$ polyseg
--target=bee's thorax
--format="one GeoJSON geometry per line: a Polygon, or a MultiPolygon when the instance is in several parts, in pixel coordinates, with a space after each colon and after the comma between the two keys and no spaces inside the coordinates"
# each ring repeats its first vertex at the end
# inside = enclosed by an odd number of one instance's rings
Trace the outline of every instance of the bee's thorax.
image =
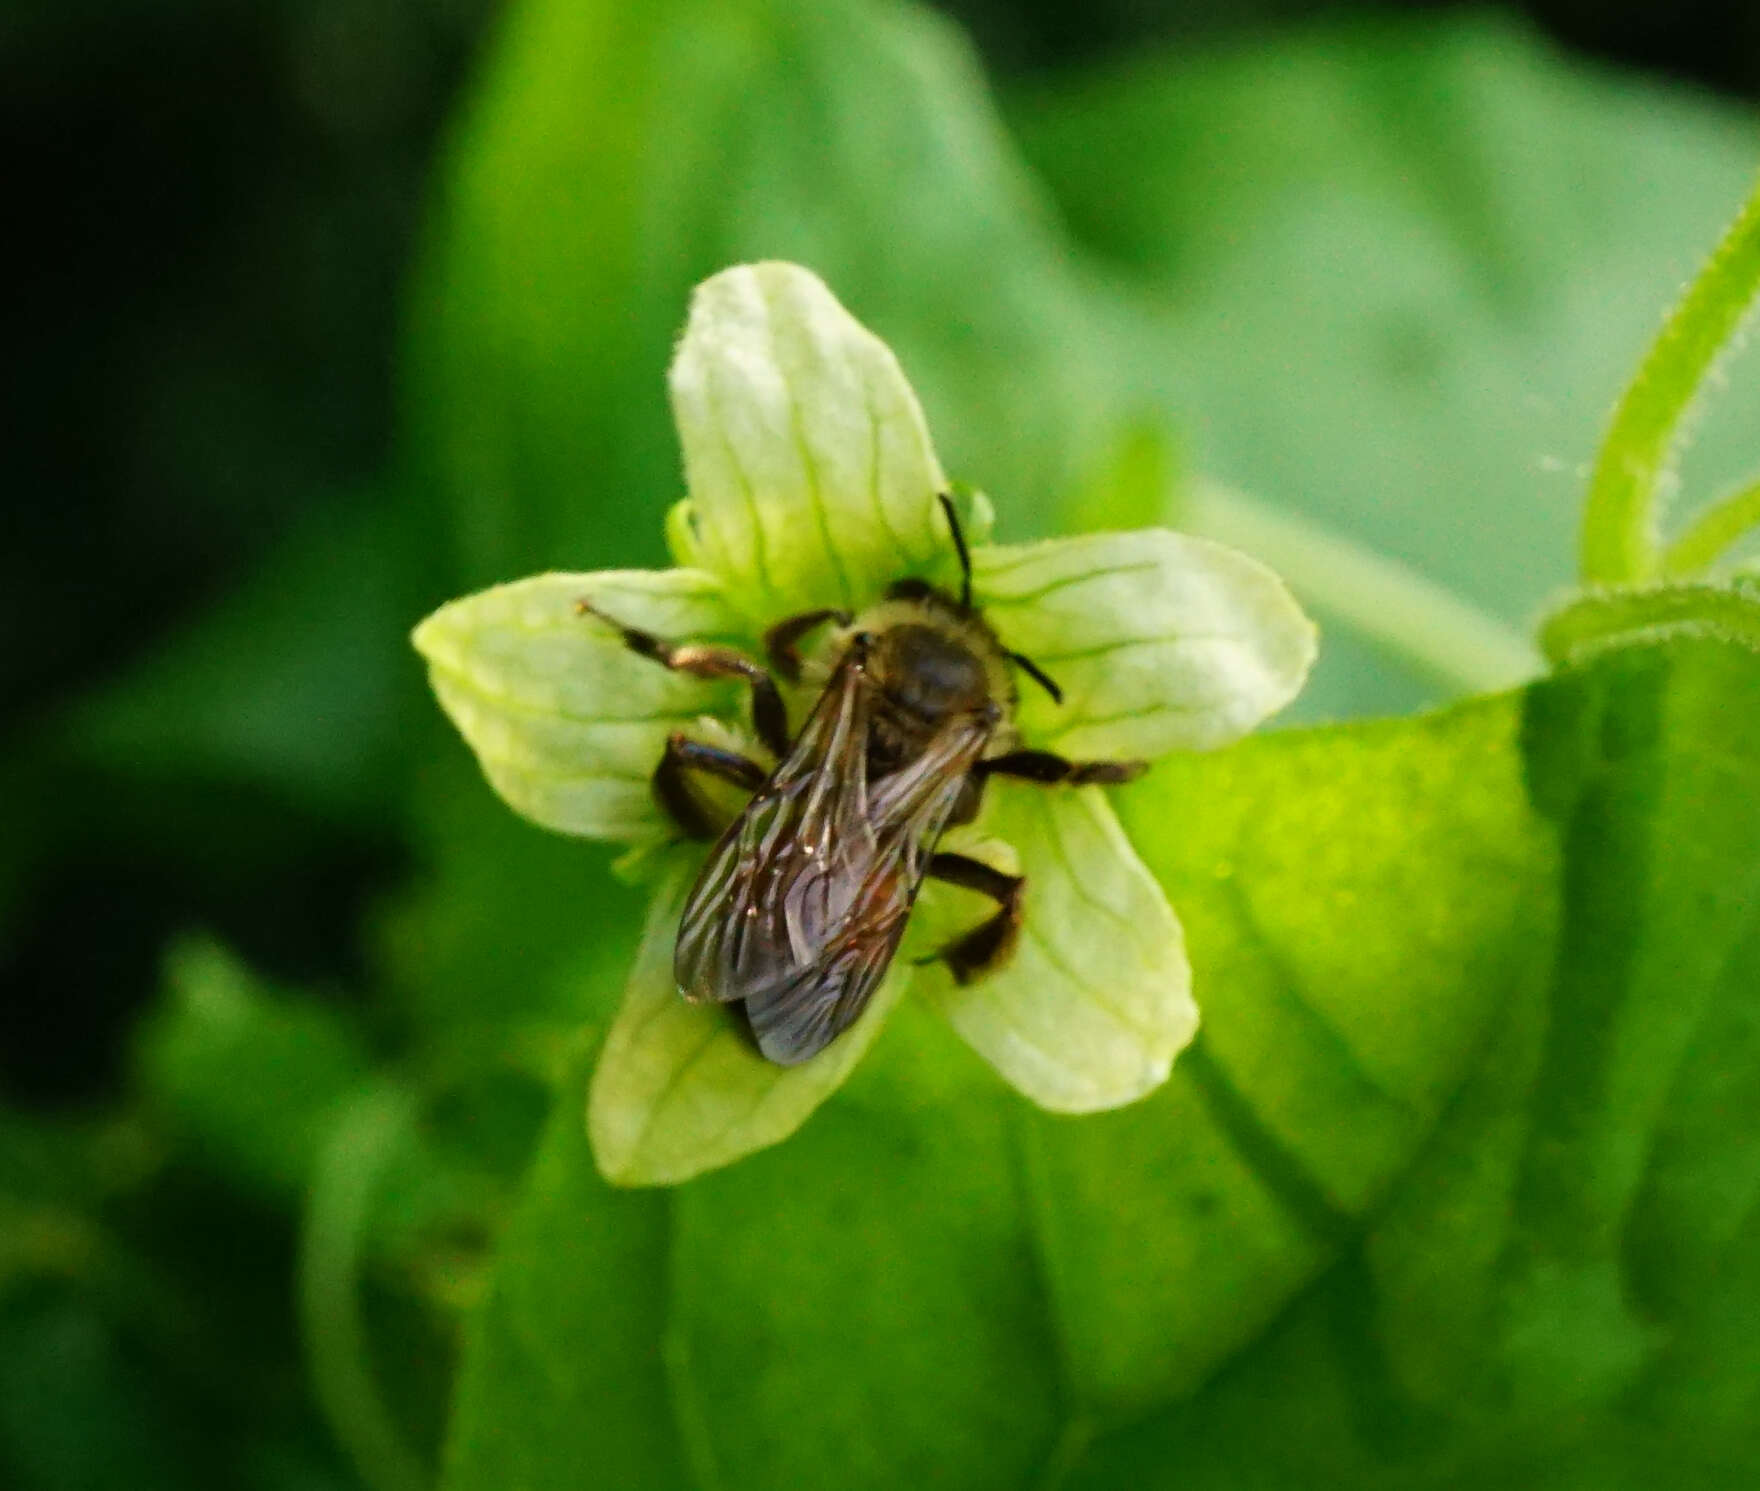
{"type": "Polygon", "coordinates": [[[1000,735],[1012,711],[1014,692],[1004,650],[980,615],[925,585],[913,583],[908,591],[901,587],[859,619],[864,669],[879,700],[871,718],[870,771],[881,776],[919,755],[940,730],[957,717],[979,715],[1000,735]]]}

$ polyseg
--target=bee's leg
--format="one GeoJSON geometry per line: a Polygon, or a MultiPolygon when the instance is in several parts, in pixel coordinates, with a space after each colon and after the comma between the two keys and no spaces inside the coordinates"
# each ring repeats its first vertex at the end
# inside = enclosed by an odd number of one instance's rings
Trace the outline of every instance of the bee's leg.
{"type": "Polygon", "coordinates": [[[1012,952],[1021,922],[1021,906],[1025,883],[1024,877],[1005,874],[980,861],[956,853],[938,852],[931,857],[927,872],[930,877],[972,890],[996,900],[1000,908],[995,914],[939,950],[935,957],[946,963],[958,983],[965,984],[1003,963],[1012,952]]]}
{"type": "Polygon", "coordinates": [[[670,669],[706,679],[736,677],[746,680],[752,690],[752,721],[760,740],[780,758],[788,753],[789,735],[786,711],[775,681],[767,671],[732,648],[710,644],[671,644],[647,632],[620,624],[583,599],[575,604],[579,613],[593,616],[616,629],[629,649],[670,669]]]}
{"type": "Polygon", "coordinates": [[[821,608],[786,618],[767,630],[764,639],[765,651],[773,669],[790,682],[798,682],[801,675],[801,665],[797,643],[810,631],[828,621],[835,621],[841,626],[847,626],[853,621],[849,612],[836,608],[821,608]]]}
{"type": "Polygon", "coordinates": [[[963,779],[945,824],[947,828],[973,823],[982,807],[985,779],[975,771],[968,771],[963,779]]]}
{"type": "Polygon", "coordinates": [[[720,828],[719,821],[691,787],[686,772],[694,771],[721,778],[753,792],[760,788],[768,777],[764,768],[747,758],[675,733],[669,737],[665,751],[653,774],[652,784],[656,800],[689,838],[714,839],[720,828]]]}
{"type": "Polygon", "coordinates": [[[1149,763],[1143,760],[1073,762],[1049,752],[1033,750],[1020,750],[978,762],[973,769],[980,777],[1003,776],[1049,785],[1119,784],[1134,780],[1147,770],[1149,763]]]}

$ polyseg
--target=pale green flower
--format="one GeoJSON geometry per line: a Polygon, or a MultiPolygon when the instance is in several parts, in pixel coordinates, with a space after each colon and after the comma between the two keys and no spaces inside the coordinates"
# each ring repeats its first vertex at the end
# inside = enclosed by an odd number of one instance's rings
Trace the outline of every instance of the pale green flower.
{"type": "MultiPolygon", "coordinates": [[[[1027,878],[1021,939],[1007,964],[963,987],[925,955],[990,911],[975,893],[927,882],[893,970],[861,1019],[815,1058],[787,1068],[760,1057],[722,1008],[684,1002],[673,984],[672,955],[680,908],[705,849],[680,837],[655,804],[648,779],[673,731],[764,757],[749,729],[749,696],[733,683],[689,678],[634,653],[577,603],[668,640],[731,643],[760,659],[759,637],[778,618],[824,606],[860,613],[895,580],[916,575],[955,591],[959,567],[937,494],[949,490],[915,396],[891,353],[804,268],[774,262],[726,270],[700,286],[669,378],[690,496],[667,522],[678,569],[538,575],[451,603],[415,631],[437,694],[501,796],[546,828],[627,843],[657,886],[640,948],[592,1085],[588,1118],[596,1158],[608,1178],[626,1184],[674,1183],[787,1137],[842,1081],[901,997],[926,998],[1014,1086],[1044,1108],[1076,1114],[1125,1105],[1158,1087],[1199,1021],[1179,921],[1119,826],[1105,792],[992,779],[979,820],[945,835],[941,844],[1027,878]]],[[[1315,654],[1315,631],[1274,573],[1218,544],[1155,529],[1014,546],[988,545],[989,504],[969,495],[959,500],[972,551],[975,601],[1008,648],[1029,656],[1062,686],[1062,704],[1027,682],[1015,717],[1021,745],[1079,759],[1148,758],[1223,745],[1248,731],[1296,694],[1315,654]]],[[[795,728],[811,703],[810,687],[783,690],[795,728]]]]}

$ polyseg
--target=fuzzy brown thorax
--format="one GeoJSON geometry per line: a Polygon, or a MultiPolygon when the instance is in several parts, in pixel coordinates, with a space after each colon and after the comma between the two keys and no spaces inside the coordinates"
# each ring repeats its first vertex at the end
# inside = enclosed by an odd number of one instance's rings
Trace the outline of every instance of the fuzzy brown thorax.
{"type": "Polygon", "coordinates": [[[981,615],[920,581],[906,581],[894,586],[885,598],[855,620],[844,645],[863,638],[865,670],[879,698],[870,748],[870,769],[882,775],[921,750],[943,725],[957,716],[989,712],[994,722],[989,750],[1002,747],[1014,737],[1009,727],[1017,695],[1006,652],[981,615]]]}

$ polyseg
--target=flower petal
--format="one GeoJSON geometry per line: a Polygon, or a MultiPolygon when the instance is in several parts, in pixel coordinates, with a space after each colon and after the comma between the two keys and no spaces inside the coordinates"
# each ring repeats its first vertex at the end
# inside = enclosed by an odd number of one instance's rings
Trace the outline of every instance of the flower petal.
{"type": "Polygon", "coordinates": [[[479,758],[490,783],[513,808],[547,828],[630,842],[662,830],[648,782],[670,732],[693,723],[703,712],[736,708],[736,687],[680,675],[632,652],[606,623],[576,611],[583,597],[617,620],[675,640],[739,637],[742,625],[714,577],[699,570],[551,573],[490,589],[445,605],[417,626],[412,641],[428,662],[436,696],[479,758]]]}
{"type": "Polygon", "coordinates": [[[862,607],[893,579],[952,561],[949,539],[935,499],[946,485],[916,397],[888,347],[853,319],[817,277],[794,264],[765,263],[728,269],[699,285],[669,380],[684,456],[695,550],[751,615],[769,619],[820,606],[862,607]]]}
{"type": "Polygon", "coordinates": [[[587,1122],[596,1162],[608,1181],[629,1186],[678,1183],[786,1139],[842,1082],[876,1036],[907,981],[908,969],[897,966],[857,1022],[817,1056],[797,1066],[781,1067],[762,1058],[736,1029],[729,1010],[684,1001],[673,977],[674,938],[695,867],[676,864],[657,891],[619,1014],[610,1029],[589,1092],[587,1122]]]}
{"type": "Polygon", "coordinates": [[[1006,646],[1028,656],[1059,684],[1065,697],[1061,707],[1028,682],[1023,689],[1019,721],[1028,743],[1080,759],[1160,756],[1174,750],[1214,748],[1240,737],[1295,697],[1315,656],[1317,632],[1275,573],[1244,554],[1208,540],[1153,529],[976,550],[975,595],[1006,646]]]}
{"type": "MultiPolygon", "coordinates": [[[[1181,928],[1159,886],[1140,862],[1100,789],[1054,790],[997,781],[983,821],[986,830],[1016,848],[1026,881],[1020,941],[1005,966],[967,986],[956,985],[941,964],[919,976],[919,986],[943,1009],[959,1033],[1015,1087],[1045,1109],[1078,1114],[1117,1107],[1143,1096],[1167,1079],[1174,1056],[1190,1042],[1198,1023],[1181,928]]],[[[985,904],[968,894],[931,885],[924,897],[965,899],[974,920],[987,914],[985,904]]],[[[945,904],[932,914],[944,925],[945,904]]]]}

